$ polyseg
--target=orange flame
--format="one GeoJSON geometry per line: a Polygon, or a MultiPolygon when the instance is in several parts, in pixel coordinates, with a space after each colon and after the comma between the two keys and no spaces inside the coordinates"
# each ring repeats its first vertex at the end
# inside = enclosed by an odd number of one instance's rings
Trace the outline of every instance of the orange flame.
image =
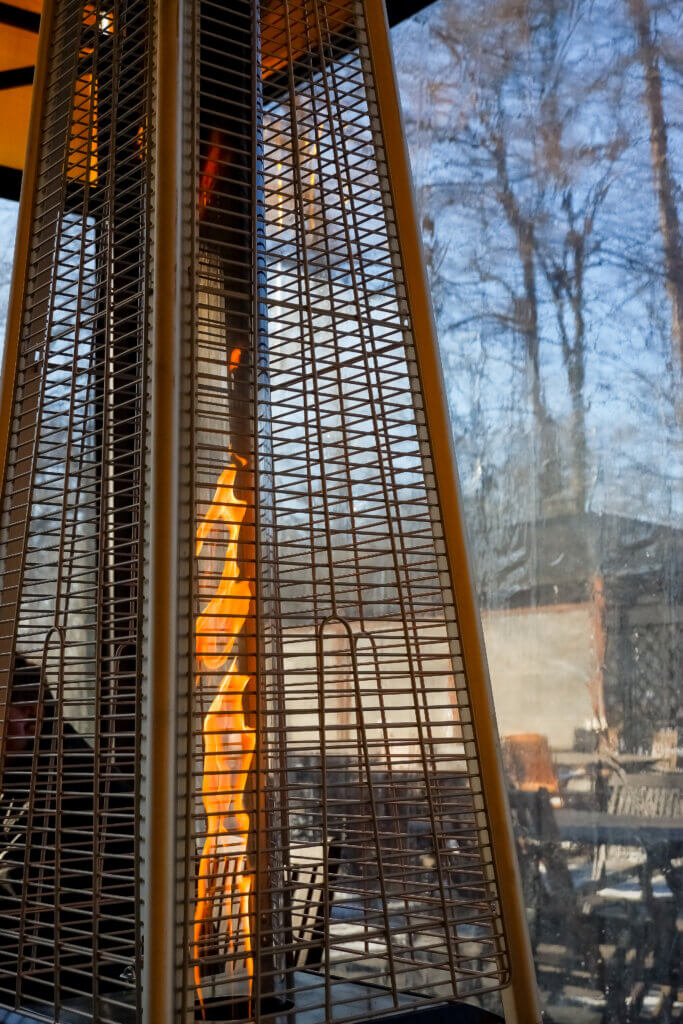
{"type": "MultiPolygon", "coordinates": [[[[245,789],[255,750],[255,730],[247,724],[244,697],[253,677],[238,672],[238,657],[233,657],[203,722],[203,801],[207,819],[206,836],[200,859],[193,936],[194,974],[199,1002],[203,1007],[201,953],[217,941],[223,925],[225,945],[234,962],[243,952],[251,997],[253,977],[253,961],[250,906],[254,885],[247,852],[250,820],[245,803],[245,789]],[[233,913],[234,899],[238,909],[233,913]]],[[[220,475],[213,500],[196,534],[196,557],[200,557],[205,541],[217,527],[228,532],[222,573],[218,585],[196,620],[197,685],[203,672],[218,672],[226,664],[251,611],[254,594],[254,582],[241,578],[238,556],[239,535],[247,513],[247,503],[234,495],[237,472],[248,464],[246,460],[232,453],[230,465],[220,475]]],[[[224,134],[216,130],[210,132],[199,183],[199,217],[212,202],[222,168],[230,158],[224,134]]],[[[241,348],[231,350],[227,374],[232,377],[240,366],[241,348]]],[[[208,587],[215,585],[211,570],[199,574],[208,587]]]]}
{"type": "Polygon", "coordinates": [[[226,158],[225,144],[223,134],[216,130],[212,130],[209,139],[208,152],[205,159],[199,183],[199,203],[200,209],[206,207],[210,204],[212,195],[215,189],[221,168],[226,158]]]}
{"type": "MultiPolygon", "coordinates": [[[[226,911],[228,949],[234,956],[242,946],[251,995],[253,964],[250,912],[253,877],[249,867],[247,849],[250,820],[246,809],[244,795],[255,746],[255,731],[247,725],[243,698],[251,677],[237,672],[237,657],[234,656],[204,720],[203,802],[207,818],[207,832],[200,860],[194,926],[195,979],[199,1000],[203,1006],[200,963],[202,948],[214,938],[213,916],[216,899],[226,911]],[[233,915],[233,897],[237,898],[239,914],[233,915]]],[[[239,534],[247,512],[247,502],[236,497],[234,489],[236,474],[247,461],[233,454],[230,466],[222,472],[210,507],[197,532],[196,555],[200,556],[204,543],[216,525],[223,523],[228,535],[223,571],[215,593],[206,604],[196,621],[196,651],[202,670],[209,672],[221,669],[227,661],[250,613],[254,592],[253,582],[240,578],[238,558],[239,534]]],[[[230,360],[236,366],[240,358],[233,353],[230,360]]]]}

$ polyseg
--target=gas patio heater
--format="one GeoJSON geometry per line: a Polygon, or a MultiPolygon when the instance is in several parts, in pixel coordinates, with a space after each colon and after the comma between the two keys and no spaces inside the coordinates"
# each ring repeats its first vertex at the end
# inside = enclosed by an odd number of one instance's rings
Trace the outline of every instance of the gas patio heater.
{"type": "Polygon", "coordinates": [[[465,1021],[491,1019],[463,1002],[501,991],[507,1021],[539,1020],[435,342],[418,238],[384,9],[379,0],[54,0],[43,13],[5,353],[0,444],[4,457],[1,533],[0,711],[3,724],[0,867],[0,1005],[33,1020],[160,1024],[210,1021],[339,1024],[369,1020],[465,1021]]]}

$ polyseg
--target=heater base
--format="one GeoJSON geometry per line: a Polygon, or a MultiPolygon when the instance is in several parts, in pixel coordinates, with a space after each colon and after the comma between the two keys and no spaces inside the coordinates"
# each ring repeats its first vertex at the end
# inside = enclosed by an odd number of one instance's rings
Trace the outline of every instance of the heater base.
{"type": "MultiPolygon", "coordinates": [[[[248,1001],[244,1000],[232,1003],[223,999],[219,999],[212,1001],[206,1001],[203,1008],[195,1003],[195,1021],[199,1024],[212,1022],[241,1021],[248,1020],[253,1012],[248,1001]]],[[[288,1020],[293,1018],[294,1002],[273,996],[261,999],[260,1014],[275,1020],[288,1020]]]]}
{"type": "Polygon", "coordinates": [[[413,1009],[381,1018],[373,1018],[367,1024],[504,1024],[504,1018],[498,1015],[469,1004],[461,1003],[449,1003],[413,1009]]]}
{"type": "MultiPolygon", "coordinates": [[[[452,1002],[435,1005],[414,1004],[409,994],[400,996],[398,1009],[394,1007],[392,999],[382,988],[334,978],[332,982],[334,1002],[343,1004],[346,1010],[353,1009],[354,1019],[360,1024],[367,1020],[369,1024],[504,1024],[503,1017],[469,1004],[452,1002]]],[[[289,976],[295,990],[293,1001],[271,996],[264,999],[261,1008],[261,1015],[267,1016],[270,1024],[325,1024],[323,976],[312,972],[302,971],[289,976]]],[[[101,999],[99,1005],[100,1013],[107,1019],[122,1024],[139,1024],[136,1012],[128,992],[101,999]]],[[[216,1000],[213,1004],[207,1003],[205,1017],[198,1006],[195,1016],[196,1023],[216,1021],[244,1020],[249,1018],[248,1005],[244,1002],[229,1004],[224,1000],[216,1000]]],[[[92,1000],[84,998],[75,1001],[63,1009],[59,1018],[60,1024],[82,1024],[84,1014],[92,1014],[92,1000]]],[[[35,1024],[34,1018],[14,1014],[10,1019],[13,1024],[35,1024]]],[[[5,1019],[0,1008],[0,1024],[5,1019]]]]}
{"type": "MultiPolygon", "coordinates": [[[[505,1024],[502,1017],[469,1004],[454,1002],[426,1005],[407,993],[399,995],[399,1007],[394,1007],[393,1001],[387,990],[377,986],[332,978],[333,1004],[343,1004],[345,1015],[352,1016],[361,1024],[367,1020],[368,1024],[505,1024]]],[[[294,984],[296,988],[294,1013],[285,1019],[285,1024],[325,1024],[325,1015],[320,996],[324,983],[323,976],[306,971],[294,974],[294,984]]]]}

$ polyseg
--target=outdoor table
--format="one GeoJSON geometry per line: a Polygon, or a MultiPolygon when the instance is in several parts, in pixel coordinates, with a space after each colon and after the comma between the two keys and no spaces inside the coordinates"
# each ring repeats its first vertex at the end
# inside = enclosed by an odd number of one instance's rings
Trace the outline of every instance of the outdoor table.
{"type": "Polygon", "coordinates": [[[642,817],[635,815],[616,815],[603,811],[587,811],[559,808],[554,811],[554,816],[561,840],[580,843],[628,846],[633,846],[648,849],[670,843],[683,844],[683,819],[666,817],[642,817]]]}

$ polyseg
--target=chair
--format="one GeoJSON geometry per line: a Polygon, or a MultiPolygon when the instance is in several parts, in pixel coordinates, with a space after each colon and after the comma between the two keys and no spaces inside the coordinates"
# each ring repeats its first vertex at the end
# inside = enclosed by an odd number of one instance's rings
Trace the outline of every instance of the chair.
{"type": "Polygon", "coordinates": [[[626,1022],[631,992],[645,971],[641,956],[643,929],[647,922],[646,913],[637,913],[620,897],[609,899],[598,895],[597,886],[586,869],[584,876],[570,864],[569,853],[560,838],[548,792],[541,788],[535,792],[510,791],[510,804],[517,837],[519,859],[529,917],[530,933],[539,982],[550,1006],[591,999],[601,993],[605,1002],[606,1020],[611,1024],[626,1022]]]}
{"type": "MultiPolygon", "coordinates": [[[[674,1005],[681,978],[683,915],[683,843],[666,842],[644,849],[644,854],[636,869],[637,881],[636,897],[645,920],[639,957],[642,967],[641,976],[630,999],[630,1021],[638,1021],[646,998],[651,993],[658,1002],[656,1021],[667,1024],[673,1019],[674,1005]]],[[[622,776],[612,790],[608,809],[611,814],[650,818],[666,817],[679,819],[683,814],[683,775],[673,772],[646,772],[622,776]]],[[[600,849],[598,880],[603,887],[597,891],[598,898],[606,892],[605,882],[609,882],[608,864],[618,865],[625,852],[619,847],[600,849]]]]}

